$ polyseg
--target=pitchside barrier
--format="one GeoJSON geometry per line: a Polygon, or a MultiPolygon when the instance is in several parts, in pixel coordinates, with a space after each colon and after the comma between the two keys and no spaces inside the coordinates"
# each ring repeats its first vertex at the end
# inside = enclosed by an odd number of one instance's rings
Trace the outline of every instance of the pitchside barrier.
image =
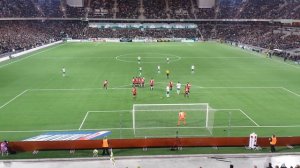
{"type": "Polygon", "coordinates": [[[112,43],[127,42],[138,42],[142,43],[149,42],[177,42],[192,43],[198,41],[198,39],[179,38],[159,38],[155,39],[151,38],[128,38],[124,39],[116,38],[92,38],[88,39],[66,39],[67,42],[108,42],[112,43]]]}
{"type": "MultiPolygon", "coordinates": [[[[167,148],[176,146],[181,147],[244,147],[248,146],[249,141],[249,137],[230,137],[190,138],[152,138],[130,139],[109,139],[109,143],[111,148],[115,149],[138,148],[167,148]]],[[[102,144],[102,140],[77,140],[73,141],[29,141],[9,142],[9,146],[12,151],[24,151],[47,150],[73,150],[94,149],[101,148],[102,144]]],[[[291,146],[300,145],[300,137],[277,137],[277,142],[276,146],[291,146]]],[[[257,145],[261,147],[269,147],[269,138],[267,137],[257,138],[257,145]]]]}

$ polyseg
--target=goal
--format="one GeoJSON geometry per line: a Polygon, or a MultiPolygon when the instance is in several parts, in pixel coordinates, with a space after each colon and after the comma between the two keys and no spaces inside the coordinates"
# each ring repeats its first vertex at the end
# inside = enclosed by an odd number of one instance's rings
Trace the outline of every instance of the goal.
{"type": "Polygon", "coordinates": [[[134,135],[137,136],[149,137],[152,136],[165,136],[174,135],[174,132],[178,132],[180,129],[180,136],[202,136],[207,134],[212,135],[213,128],[214,122],[214,112],[215,110],[210,107],[208,103],[193,103],[191,104],[134,104],[132,111],[132,118],[134,135]],[[186,112],[186,125],[181,125],[177,126],[178,114],[181,111],[186,112]]]}

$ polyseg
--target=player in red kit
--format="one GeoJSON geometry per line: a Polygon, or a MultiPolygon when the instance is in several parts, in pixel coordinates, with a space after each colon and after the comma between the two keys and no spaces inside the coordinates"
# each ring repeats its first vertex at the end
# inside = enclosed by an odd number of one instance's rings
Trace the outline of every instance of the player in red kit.
{"type": "Polygon", "coordinates": [[[187,97],[189,97],[189,88],[186,84],[185,88],[185,92],[184,96],[187,97]]]}
{"type": "Polygon", "coordinates": [[[132,88],[132,94],[134,99],[135,99],[137,94],[137,90],[135,86],[132,88]]]}
{"type": "Polygon", "coordinates": [[[173,82],[171,80],[169,83],[170,90],[172,91],[173,86],[173,82]]]}
{"type": "Polygon", "coordinates": [[[139,87],[142,87],[142,78],[140,77],[138,77],[138,83],[139,87]]]}
{"type": "Polygon", "coordinates": [[[143,76],[141,79],[141,86],[144,87],[145,85],[145,78],[143,76]]]}
{"type": "Polygon", "coordinates": [[[190,91],[191,86],[192,85],[188,82],[187,81],[186,88],[187,86],[190,91]]]}
{"type": "Polygon", "coordinates": [[[153,90],[154,86],[154,80],[155,79],[151,78],[150,83],[150,90],[153,90]]]}
{"type": "Polygon", "coordinates": [[[108,81],[106,79],[103,83],[103,89],[104,87],[107,91],[108,85],[108,81]]]}

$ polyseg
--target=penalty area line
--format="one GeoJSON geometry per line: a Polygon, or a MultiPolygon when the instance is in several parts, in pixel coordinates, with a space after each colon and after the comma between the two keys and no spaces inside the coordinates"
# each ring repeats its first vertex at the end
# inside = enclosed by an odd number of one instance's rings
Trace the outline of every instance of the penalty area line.
{"type": "MultiPolygon", "coordinates": [[[[81,91],[96,90],[106,90],[102,88],[69,88],[71,89],[65,88],[66,89],[62,88],[50,88],[52,89],[48,88],[50,89],[30,89],[30,91],[81,91]]],[[[108,90],[127,90],[132,88],[108,88],[108,90]]]]}
{"type": "Polygon", "coordinates": [[[290,93],[299,97],[300,97],[300,95],[284,87],[282,87],[280,88],[290,93]]]}
{"type": "Polygon", "coordinates": [[[78,131],[78,129],[65,129],[61,130],[22,130],[24,131],[19,130],[11,131],[13,130],[3,131],[0,130],[1,133],[22,133],[37,132],[57,132],[72,131],[78,131]]]}
{"type": "Polygon", "coordinates": [[[0,109],[1,109],[16,99],[27,92],[28,90],[28,89],[24,91],[19,94],[7,102],[1,106],[0,105],[0,109]]]}
{"type": "MultiPolygon", "coordinates": [[[[61,130],[13,130],[1,131],[0,129],[0,133],[19,133],[42,132],[57,132],[74,131],[78,131],[78,129],[63,129],[61,130]]],[[[232,128],[300,128],[300,125],[275,125],[257,126],[244,126],[240,125],[242,126],[229,126],[232,128]]],[[[102,130],[130,130],[134,128],[100,128],[96,129],[95,128],[91,129],[80,129],[85,131],[102,130]]],[[[212,128],[221,129],[228,128],[228,126],[215,126],[212,128]]],[[[201,128],[206,129],[206,127],[194,127],[197,128],[201,128]]],[[[183,127],[175,127],[178,128],[185,128],[183,127]]],[[[138,128],[137,128],[135,129],[140,129],[138,128]]]]}
{"type": "Polygon", "coordinates": [[[79,130],[81,130],[82,127],[89,113],[90,112],[86,112],[86,114],[81,124],[78,129],[79,130]]]}
{"type": "Polygon", "coordinates": [[[256,123],[253,119],[246,114],[243,110],[239,109],[240,112],[242,113],[250,120],[257,126],[261,126],[260,125],[256,123]]]}
{"type": "Polygon", "coordinates": [[[91,113],[113,113],[126,112],[130,112],[133,110],[115,110],[111,111],[87,111],[85,116],[82,121],[78,129],[79,130],[86,130],[81,128],[83,127],[83,126],[90,112],[91,113]]]}

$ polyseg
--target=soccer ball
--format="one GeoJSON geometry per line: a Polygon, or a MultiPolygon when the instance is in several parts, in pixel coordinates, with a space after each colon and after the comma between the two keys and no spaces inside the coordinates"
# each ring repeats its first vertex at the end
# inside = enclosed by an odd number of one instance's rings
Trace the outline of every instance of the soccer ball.
{"type": "Polygon", "coordinates": [[[98,156],[98,151],[99,150],[95,149],[93,151],[93,156],[96,157],[98,156]]]}

